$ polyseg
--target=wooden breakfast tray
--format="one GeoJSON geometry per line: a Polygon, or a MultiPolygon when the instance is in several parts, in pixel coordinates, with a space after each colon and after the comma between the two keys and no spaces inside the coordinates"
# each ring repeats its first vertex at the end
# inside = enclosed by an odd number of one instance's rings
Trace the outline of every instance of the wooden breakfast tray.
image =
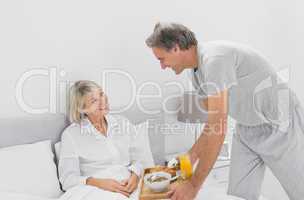
{"type": "MultiPolygon", "coordinates": [[[[169,197],[167,195],[168,190],[164,191],[165,192],[158,193],[151,191],[149,188],[145,187],[145,185],[143,179],[142,180],[140,184],[140,195],[139,199],[142,200],[154,200],[159,199],[157,200],[164,199],[169,199],[169,197]]],[[[169,169],[166,167],[158,166],[154,168],[149,168],[145,169],[143,178],[146,174],[148,174],[154,172],[163,171],[167,172],[173,175],[174,177],[176,174],[175,170],[169,169]]],[[[176,181],[177,183],[181,183],[182,181],[181,179],[177,179],[176,181]]]]}

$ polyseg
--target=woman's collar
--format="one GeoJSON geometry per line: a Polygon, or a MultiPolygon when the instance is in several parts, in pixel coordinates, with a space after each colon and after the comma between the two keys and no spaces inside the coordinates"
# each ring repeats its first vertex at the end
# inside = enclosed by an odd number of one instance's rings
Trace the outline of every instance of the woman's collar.
{"type": "MultiPolygon", "coordinates": [[[[87,117],[83,118],[81,124],[82,122],[82,129],[85,129],[87,132],[87,130],[97,138],[95,139],[99,139],[103,136],[102,135],[95,127],[89,119],[90,118],[87,117]]],[[[118,125],[118,123],[117,121],[112,115],[108,114],[104,116],[107,123],[107,138],[111,132],[110,130],[114,128],[113,127],[118,125]]]]}

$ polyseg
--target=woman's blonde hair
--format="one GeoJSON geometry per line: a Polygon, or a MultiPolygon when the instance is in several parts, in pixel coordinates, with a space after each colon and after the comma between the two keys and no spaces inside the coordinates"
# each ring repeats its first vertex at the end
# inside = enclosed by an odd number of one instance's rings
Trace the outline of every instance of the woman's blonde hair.
{"type": "Polygon", "coordinates": [[[81,119],[85,116],[85,112],[84,114],[83,111],[85,104],[85,97],[92,92],[97,89],[98,90],[102,90],[102,88],[96,83],[92,81],[86,80],[81,80],[76,82],[75,82],[71,88],[70,87],[69,102],[69,119],[71,123],[75,122],[76,123],[80,123],[81,119]]]}

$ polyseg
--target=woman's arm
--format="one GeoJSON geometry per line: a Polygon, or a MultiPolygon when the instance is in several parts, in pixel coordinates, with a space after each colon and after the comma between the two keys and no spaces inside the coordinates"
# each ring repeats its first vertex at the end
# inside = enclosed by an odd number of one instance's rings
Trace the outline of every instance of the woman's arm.
{"type": "Polygon", "coordinates": [[[72,139],[70,135],[69,129],[67,129],[62,133],[61,146],[59,160],[58,169],[59,175],[59,179],[62,185],[62,186],[65,191],[74,186],[79,185],[85,185],[87,177],[81,175],[80,170],[79,160],[75,146],[72,139]]]}
{"type": "Polygon", "coordinates": [[[120,193],[128,197],[130,196],[130,193],[127,188],[125,184],[112,179],[99,179],[91,177],[90,177],[86,179],[86,184],[89,185],[100,188],[101,189],[108,191],[120,193]]]}
{"type": "Polygon", "coordinates": [[[85,176],[81,175],[80,171],[80,167],[79,156],[70,131],[74,131],[67,129],[62,135],[58,169],[59,173],[59,179],[62,184],[63,190],[68,190],[68,189],[78,185],[90,185],[105,190],[113,192],[117,192],[129,197],[128,190],[124,184],[111,179],[99,179],[92,177],[85,176]]]}
{"type": "Polygon", "coordinates": [[[136,130],[135,126],[128,121],[128,127],[130,127],[130,140],[129,149],[130,163],[129,170],[139,177],[140,178],[142,176],[144,168],[145,162],[144,164],[143,157],[144,159],[146,155],[143,154],[146,152],[143,148],[144,148],[143,144],[141,144],[139,139],[137,138],[143,138],[143,135],[139,135],[141,134],[145,134],[143,133],[136,132],[139,130],[136,130]]]}

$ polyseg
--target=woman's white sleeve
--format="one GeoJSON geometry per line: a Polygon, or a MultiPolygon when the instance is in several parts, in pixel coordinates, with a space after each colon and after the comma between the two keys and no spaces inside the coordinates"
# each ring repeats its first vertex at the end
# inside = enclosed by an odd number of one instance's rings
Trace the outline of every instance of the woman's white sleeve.
{"type": "Polygon", "coordinates": [[[77,185],[85,185],[87,177],[81,175],[80,170],[79,158],[72,139],[68,132],[65,131],[62,136],[61,143],[61,147],[60,152],[58,169],[59,175],[59,179],[62,185],[63,190],[67,191],[68,189],[73,187],[77,185]]]}
{"type": "Polygon", "coordinates": [[[128,169],[133,172],[139,177],[141,177],[143,173],[144,167],[143,159],[145,155],[144,154],[145,151],[143,150],[142,146],[139,142],[136,137],[136,132],[135,128],[133,124],[129,123],[130,127],[130,146],[129,151],[131,163],[128,169]]]}

